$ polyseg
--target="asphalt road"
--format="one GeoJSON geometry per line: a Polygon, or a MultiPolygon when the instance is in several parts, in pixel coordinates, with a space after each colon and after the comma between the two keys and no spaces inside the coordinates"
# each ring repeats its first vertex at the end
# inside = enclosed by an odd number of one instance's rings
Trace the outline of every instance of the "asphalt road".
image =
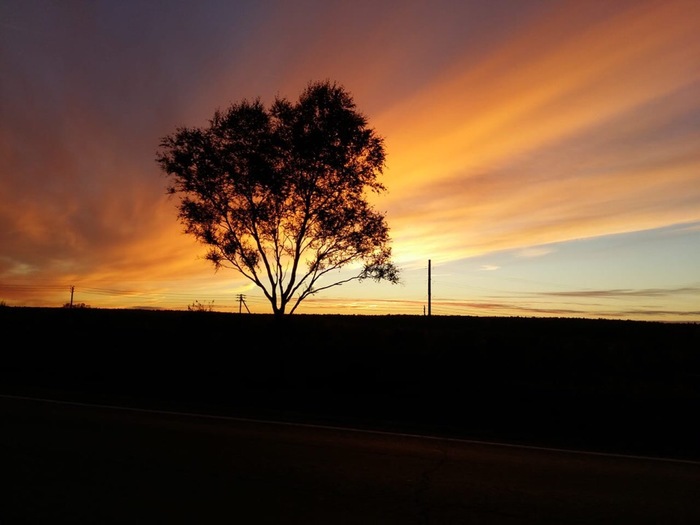
{"type": "Polygon", "coordinates": [[[700,524],[700,463],[583,453],[323,427],[49,402],[0,396],[1,524],[157,523],[324,524],[636,524],[700,524]]]}

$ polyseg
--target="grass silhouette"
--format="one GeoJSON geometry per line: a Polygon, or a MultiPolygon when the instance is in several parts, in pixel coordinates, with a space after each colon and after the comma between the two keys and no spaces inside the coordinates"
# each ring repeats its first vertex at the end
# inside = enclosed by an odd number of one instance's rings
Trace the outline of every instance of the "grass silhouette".
{"type": "Polygon", "coordinates": [[[495,318],[444,316],[377,316],[297,315],[275,320],[272,315],[185,311],[164,311],[4,307],[0,311],[6,342],[0,379],[4,393],[37,394],[240,415],[286,419],[470,438],[505,440],[531,444],[700,459],[700,435],[693,422],[700,404],[700,324],[549,318],[495,318]]]}

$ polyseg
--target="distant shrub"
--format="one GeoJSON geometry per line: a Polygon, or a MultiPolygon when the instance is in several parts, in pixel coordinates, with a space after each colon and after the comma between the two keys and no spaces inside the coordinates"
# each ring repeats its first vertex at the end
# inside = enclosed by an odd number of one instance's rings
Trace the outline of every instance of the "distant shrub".
{"type": "Polygon", "coordinates": [[[214,302],[213,300],[208,304],[204,304],[196,301],[187,307],[188,311],[195,312],[212,312],[214,307],[214,302]]]}
{"type": "Polygon", "coordinates": [[[73,304],[69,303],[65,303],[62,308],[71,308],[75,309],[77,308],[84,309],[91,308],[90,306],[85,303],[77,303],[73,304]]]}

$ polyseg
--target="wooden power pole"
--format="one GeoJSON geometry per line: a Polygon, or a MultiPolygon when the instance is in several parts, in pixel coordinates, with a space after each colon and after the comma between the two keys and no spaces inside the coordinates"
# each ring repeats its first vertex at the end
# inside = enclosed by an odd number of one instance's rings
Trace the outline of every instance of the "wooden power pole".
{"type": "Polygon", "coordinates": [[[238,294],[239,302],[239,314],[242,313],[242,307],[245,306],[247,312],[250,313],[250,311],[247,306],[245,302],[245,295],[243,294],[238,294]]]}
{"type": "Polygon", "coordinates": [[[431,316],[431,260],[428,260],[428,316],[431,316]]]}

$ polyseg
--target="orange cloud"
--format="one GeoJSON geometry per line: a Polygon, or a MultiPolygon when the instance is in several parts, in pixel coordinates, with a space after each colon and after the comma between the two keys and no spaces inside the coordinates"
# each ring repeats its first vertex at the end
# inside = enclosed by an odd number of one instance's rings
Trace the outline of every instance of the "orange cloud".
{"type": "Polygon", "coordinates": [[[700,101],[689,87],[700,80],[700,3],[644,2],[587,25],[579,24],[582,7],[580,1],[562,5],[557,13],[517,34],[481,62],[463,64],[414,98],[401,101],[376,118],[377,126],[388,135],[390,201],[387,207],[393,220],[398,255],[407,259],[435,256],[458,258],[488,251],[661,226],[700,219],[700,211],[686,192],[700,186],[697,132],[675,142],[644,137],[656,126],[681,117],[685,111],[700,111],[700,101]],[[602,133],[611,141],[631,141],[638,149],[622,146],[616,153],[597,140],[602,133]]]}

